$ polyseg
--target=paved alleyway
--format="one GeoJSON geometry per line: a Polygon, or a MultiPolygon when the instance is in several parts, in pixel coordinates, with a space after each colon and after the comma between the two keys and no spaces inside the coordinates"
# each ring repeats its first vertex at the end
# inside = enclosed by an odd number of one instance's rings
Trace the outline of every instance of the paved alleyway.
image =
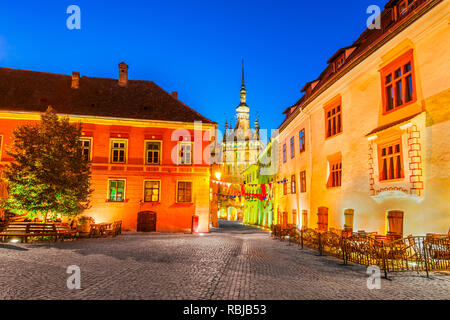
{"type": "Polygon", "coordinates": [[[450,299],[450,275],[434,273],[432,281],[416,273],[392,274],[392,281],[381,280],[381,290],[369,290],[366,285],[368,276],[364,267],[354,265],[343,267],[336,258],[317,256],[316,252],[308,249],[300,250],[277,240],[272,240],[268,234],[260,230],[246,227],[237,222],[221,222],[221,228],[204,235],[126,233],[116,238],[82,240],[73,242],[32,244],[0,244],[0,299],[450,299]],[[68,290],[66,284],[68,276],[66,270],[69,265],[78,265],[81,270],[81,290],[68,290]]]}

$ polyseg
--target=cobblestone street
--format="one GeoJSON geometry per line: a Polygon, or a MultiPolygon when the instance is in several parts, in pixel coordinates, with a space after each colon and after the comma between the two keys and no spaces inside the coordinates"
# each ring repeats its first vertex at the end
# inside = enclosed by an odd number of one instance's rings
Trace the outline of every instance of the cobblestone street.
{"type": "Polygon", "coordinates": [[[450,299],[450,274],[432,273],[432,280],[425,278],[424,274],[406,273],[390,274],[392,281],[382,280],[380,290],[369,290],[366,285],[368,276],[364,267],[355,265],[342,266],[340,260],[330,257],[318,256],[316,252],[308,249],[300,250],[295,246],[272,239],[268,234],[262,231],[245,227],[236,222],[221,222],[222,228],[204,236],[185,234],[157,234],[127,233],[115,238],[32,244],[0,244],[0,299],[450,299]],[[69,275],[66,271],[69,265],[78,265],[81,270],[81,290],[68,290],[66,284],[69,275]]]}

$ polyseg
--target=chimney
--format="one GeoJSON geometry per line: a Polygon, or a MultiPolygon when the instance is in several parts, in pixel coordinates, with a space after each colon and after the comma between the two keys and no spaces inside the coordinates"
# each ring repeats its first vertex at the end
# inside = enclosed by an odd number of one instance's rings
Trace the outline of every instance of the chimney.
{"type": "Polygon", "coordinates": [[[170,94],[176,99],[178,99],[178,92],[176,91],[174,91],[170,94]]]}
{"type": "Polygon", "coordinates": [[[128,74],[128,66],[126,63],[122,62],[119,65],[119,80],[118,82],[119,86],[125,87],[127,86],[128,74]]]}
{"type": "Polygon", "coordinates": [[[80,73],[78,72],[73,71],[72,74],[72,79],[71,88],[74,89],[79,89],[79,83],[80,77],[80,73]]]}

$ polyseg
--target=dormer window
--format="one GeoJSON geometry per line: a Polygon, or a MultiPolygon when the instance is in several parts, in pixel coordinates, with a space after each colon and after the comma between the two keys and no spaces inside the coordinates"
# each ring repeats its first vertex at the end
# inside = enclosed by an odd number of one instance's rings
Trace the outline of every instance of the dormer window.
{"type": "Polygon", "coordinates": [[[344,64],[345,60],[344,55],[342,55],[336,60],[335,67],[336,67],[335,70],[339,70],[344,64]]]}
{"type": "Polygon", "coordinates": [[[414,4],[415,0],[404,0],[400,2],[398,6],[398,16],[399,18],[408,13],[409,10],[412,5],[414,4]]]}

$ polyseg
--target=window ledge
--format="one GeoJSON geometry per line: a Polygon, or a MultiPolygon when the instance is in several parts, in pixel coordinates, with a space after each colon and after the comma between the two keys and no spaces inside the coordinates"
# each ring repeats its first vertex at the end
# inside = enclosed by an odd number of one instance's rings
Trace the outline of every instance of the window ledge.
{"type": "Polygon", "coordinates": [[[108,199],[106,199],[105,202],[108,203],[125,203],[129,202],[129,199],[125,199],[122,201],[115,201],[108,199]]]}

